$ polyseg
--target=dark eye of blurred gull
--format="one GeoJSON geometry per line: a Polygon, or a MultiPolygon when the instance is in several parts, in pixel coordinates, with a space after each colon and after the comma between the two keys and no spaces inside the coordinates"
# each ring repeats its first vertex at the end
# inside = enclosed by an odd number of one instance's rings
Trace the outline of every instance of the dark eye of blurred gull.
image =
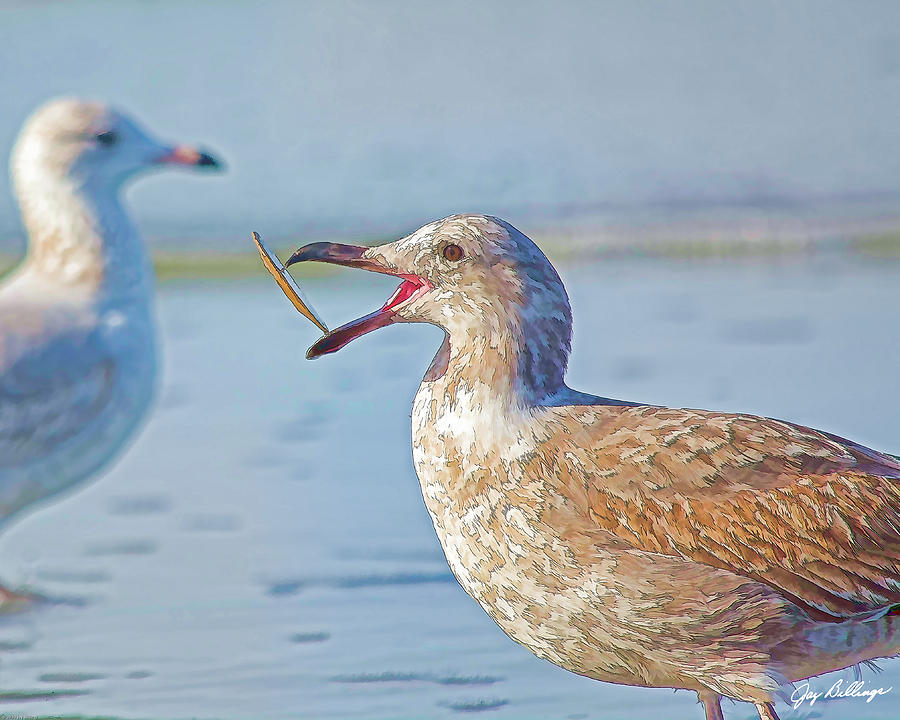
{"type": "Polygon", "coordinates": [[[105,131],[95,135],[95,140],[101,145],[108,147],[115,145],[119,140],[119,136],[117,132],[113,131],[105,131]]]}
{"type": "Polygon", "coordinates": [[[463,258],[464,253],[461,247],[455,244],[448,244],[443,250],[443,257],[449,261],[457,261],[463,258]]]}

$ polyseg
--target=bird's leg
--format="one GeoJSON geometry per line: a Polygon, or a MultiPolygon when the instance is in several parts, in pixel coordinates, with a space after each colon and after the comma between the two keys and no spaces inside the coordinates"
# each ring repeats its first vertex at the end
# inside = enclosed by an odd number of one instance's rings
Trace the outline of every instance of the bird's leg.
{"type": "Polygon", "coordinates": [[[755,706],[761,720],[780,720],[774,708],[773,704],[767,703],[756,703],[755,706]]]}
{"type": "Polygon", "coordinates": [[[710,690],[698,691],[698,698],[704,707],[705,713],[705,720],[724,720],[724,716],[720,704],[721,699],[720,695],[710,690]]]}

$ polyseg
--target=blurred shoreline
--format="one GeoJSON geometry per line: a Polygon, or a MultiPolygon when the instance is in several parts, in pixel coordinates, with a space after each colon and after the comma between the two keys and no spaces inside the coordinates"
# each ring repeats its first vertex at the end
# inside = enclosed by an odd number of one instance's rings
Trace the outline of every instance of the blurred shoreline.
{"type": "MultiPolygon", "coordinates": [[[[733,259],[775,256],[799,256],[823,252],[856,254],[883,260],[900,260],[900,214],[887,212],[873,216],[778,214],[746,210],[717,217],[712,214],[686,213],[680,218],[647,218],[642,221],[601,221],[514,223],[530,237],[556,262],[568,263],[598,259],[631,258],[675,258],[685,260],[733,259]]],[[[213,241],[204,243],[177,237],[148,236],[158,281],[244,278],[264,274],[257,253],[251,244],[248,231],[247,250],[213,249],[213,241]]],[[[307,240],[301,237],[273,234],[266,238],[283,258],[307,240]]],[[[370,245],[388,242],[404,233],[391,236],[361,238],[338,236],[325,239],[370,245]]],[[[6,273],[18,263],[21,255],[6,251],[0,254],[0,273],[6,273]]],[[[330,275],[338,270],[330,266],[318,264],[303,270],[306,276],[330,275]]],[[[0,246],[24,246],[24,236],[0,238],[0,246]]]]}
{"type": "Polygon", "coordinates": [[[706,259],[805,253],[823,250],[857,252],[888,258],[900,258],[900,215],[894,210],[885,210],[875,214],[856,214],[850,210],[829,214],[813,207],[807,212],[775,212],[750,208],[725,208],[712,212],[687,211],[677,216],[655,217],[649,214],[642,220],[626,220],[576,224],[570,227],[537,227],[525,233],[557,259],[578,260],[602,257],[667,257],[706,259]]]}

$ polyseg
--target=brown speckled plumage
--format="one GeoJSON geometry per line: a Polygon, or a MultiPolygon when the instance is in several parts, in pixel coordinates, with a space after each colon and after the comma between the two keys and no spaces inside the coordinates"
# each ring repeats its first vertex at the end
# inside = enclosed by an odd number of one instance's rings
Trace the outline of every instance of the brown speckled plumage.
{"type": "Polygon", "coordinates": [[[900,622],[892,608],[900,599],[900,460],[819,431],[763,417],[622,403],[574,391],[563,384],[572,325],[566,293],[553,267],[529,239],[504,222],[486,216],[454,216],[426,226],[400,241],[350,254],[320,245],[299,250],[294,258],[339,262],[415,279],[422,286],[408,299],[333,333],[341,342],[318,342],[311,355],[334,351],[357,335],[395,321],[430,322],[444,328],[447,337],[415,396],[412,418],[413,455],[425,502],[449,563],[461,585],[511,637],[539,656],[574,672],[609,682],[696,690],[710,718],[721,718],[720,695],[755,703],[761,718],[774,717],[773,696],[782,684],[900,651],[900,622]],[[452,263],[441,257],[448,242],[461,246],[465,258],[452,263]]]}

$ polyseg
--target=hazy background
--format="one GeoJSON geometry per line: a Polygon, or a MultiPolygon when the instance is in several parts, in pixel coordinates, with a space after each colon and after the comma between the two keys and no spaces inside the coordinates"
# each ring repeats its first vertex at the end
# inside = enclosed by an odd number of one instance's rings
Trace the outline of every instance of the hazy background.
{"type": "MultiPolygon", "coordinates": [[[[129,109],[164,137],[207,144],[225,157],[233,172],[219,182],[188,178],[145,181],[133,194],[145,233],[169,244],[189,238],[190,245],[243,248],[251,226],[269,236],[388,236],[456,211],[499,213],[518,225],[596,224],[707,216],[730,223],[737,213],[865,218],[900,215],[900,3],[885,2],[531,2],[527,0],[487,2],[135,2],[0,2],[0,147],[7,151],[27,113],[51,95],[78,94],[107,99],[129,109]]],[[[21,233],[5,178],[0,184],[0,247],[14,247],[21,233]]]]}
{"type": "MultiPolygon", "coordinates": [[[[0,535],[0,579],[44,593],[52,601],[31,612],[0,618],[0,718],[148,720],[452,720],[477,714],[499,720],[700,720],[695,695],[596,683],[542,662],[507,638],[453,580],[424,507],[410,458],[409,409],[419,381],[440,341],[440,331],[423,325],[387,327],[314,364],[303,358],[317,334],[274,286],[249,244],[251,228],[282,249],[317,238],[374,241],[453,212],[498,213],[540,242],[565,281],[576,319],[570,384],[601,395],[671,406],[749,412],[792,420],[900,454],[900,325],[900,3],[892,2],[233,2],[0,2],[0,147],[7,154],[23,118],[51,95],[72,94],[108,99],[131,111],[161,138],[205,145],[230,165],[222,177],[169,171],[138,182],[128,193],[140,228],[155,250],[161,282],[158,300],[163,370],[158,401],[147,426],[123,458],[93,483],[18,520],[0,535]]],[[[326,275],[303,265],[294,272],[330,326],[380,307],[395,286],[391,278],[350,271],[326,275]]],[[[895,720],[900,714],[900,661],[894,659],[880,676],[864,669],[867,687],[895,688],[873,702],[837,700],[811,708],[822,720],[895,720]]],[[[25,242],[5,175],[0,178],[0,259],[9,263],[25,242]]],[[[725,703],[727,720],[756,717],[750,706],[725,703]]],[[[782,719],[808,718],[810,707],[795,713],[781,703],[782,719]]],[[[817,680],[814,689],[825,692],[833,677],[817,680]]]]}

